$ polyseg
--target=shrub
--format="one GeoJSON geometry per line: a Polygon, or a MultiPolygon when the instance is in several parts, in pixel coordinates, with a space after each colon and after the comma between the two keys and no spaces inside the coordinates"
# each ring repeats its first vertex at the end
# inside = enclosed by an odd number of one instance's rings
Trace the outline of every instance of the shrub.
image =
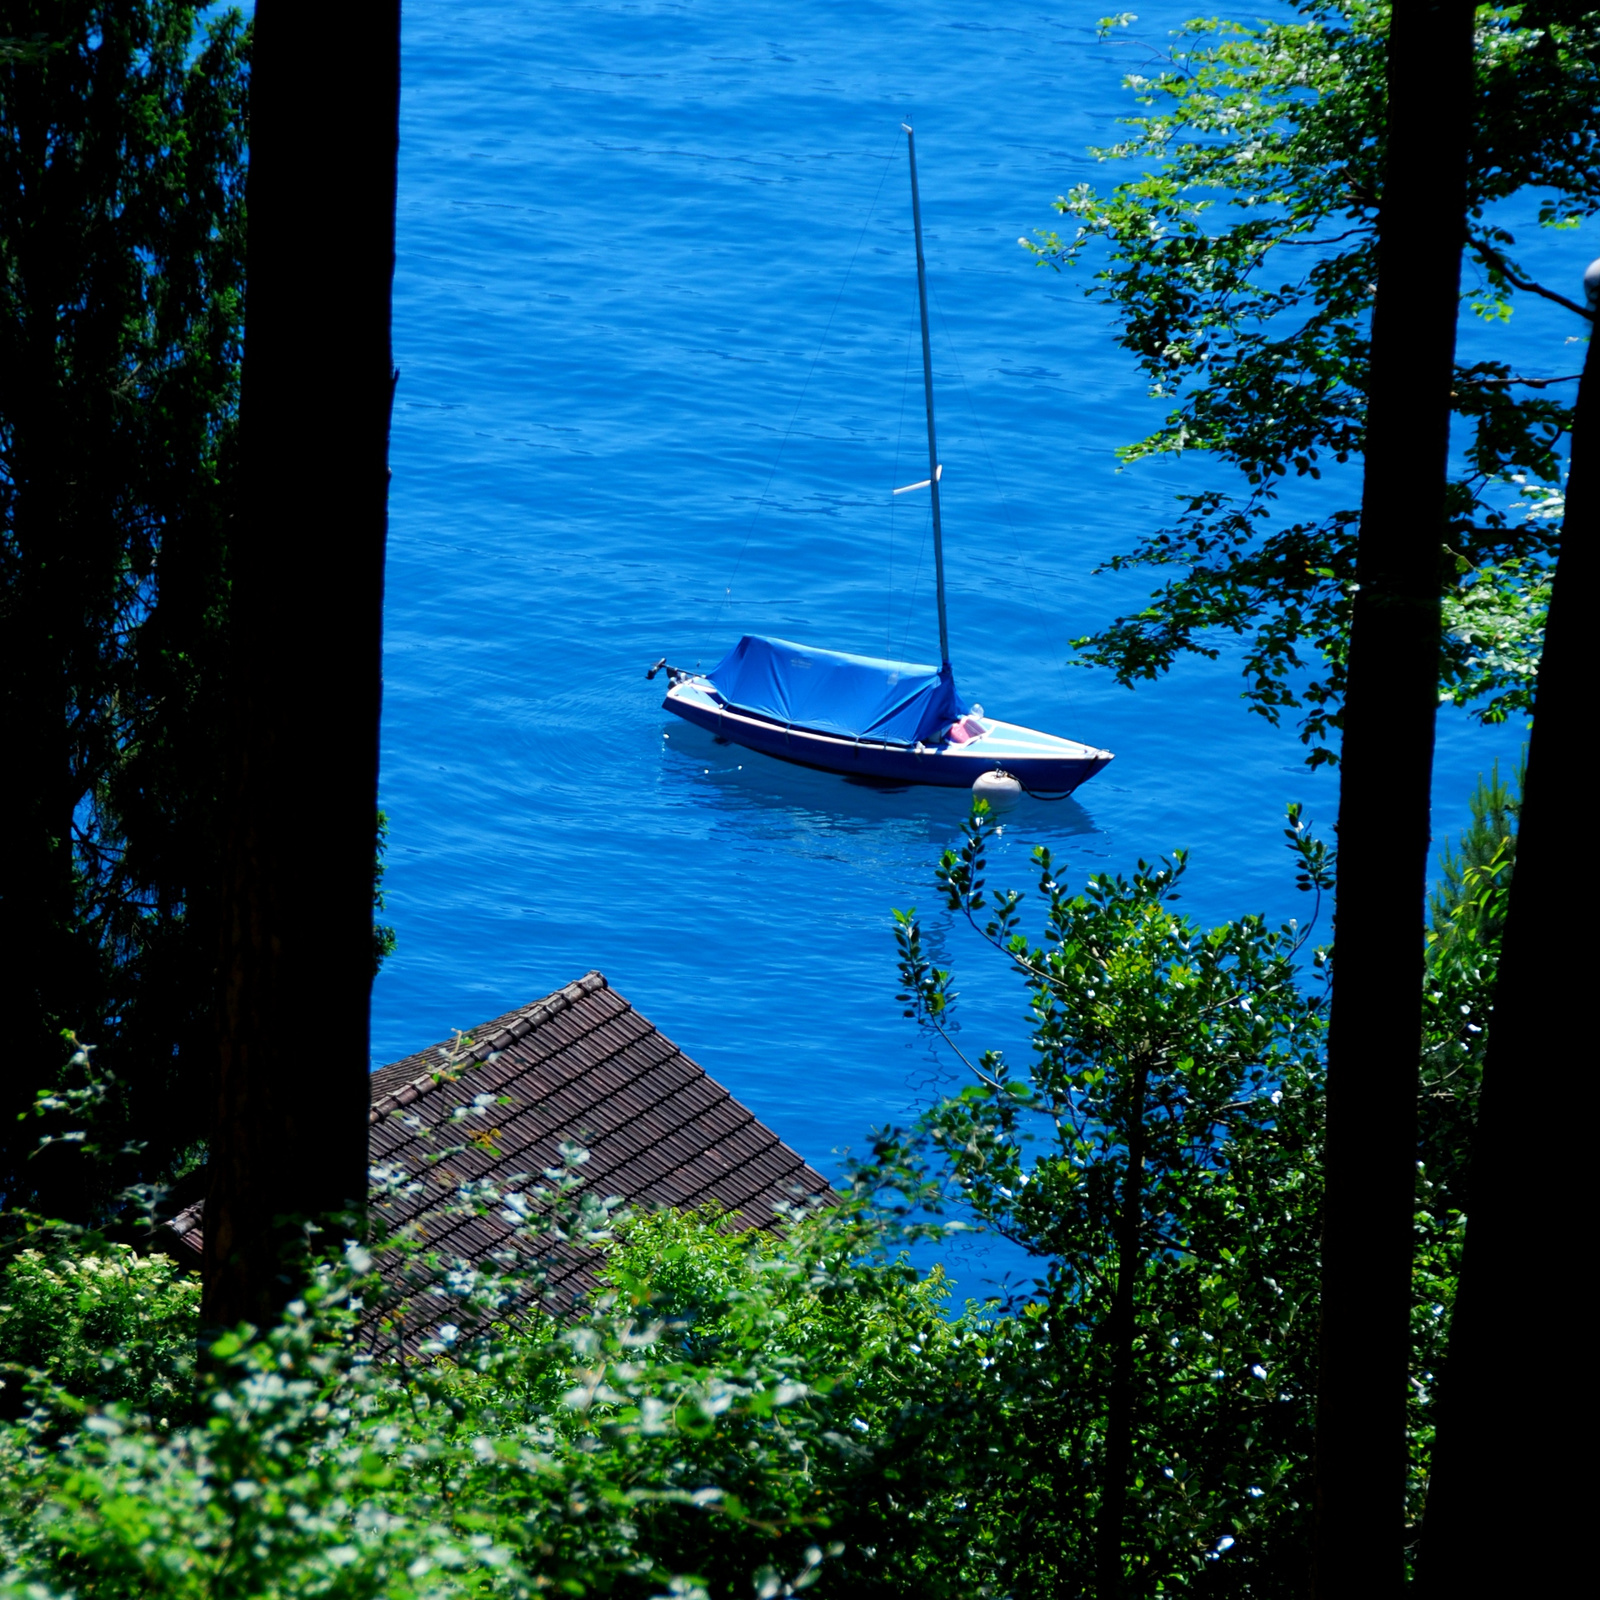
{"type": "MultiPolygon", "coordinates": [[[[726,1233],[714,1218],[655,1216],[625,1224],[595,1301],[570,1323],[533,1314],[473,1336],[435,1338],[423,1363],[374,1361],[358,1336],[364,1252],[329,1268],[275,1330],[218,1342],[211,1374],[157,1376],[147,1392],[102,1396],[61,1427],[74,1401],[48,1385],[69,1366],[37,1367],[40,1405],[0,1435],[0,1595],[81,1600],[491,1595],[782,1596],[816,1584],[819,1593],[897,1595],[983,1592],[960,1584],[962,1521],[955,1513],[930,1528],[926,1509],[940,1501],[946,1458],[929,1449],[947,1374],[976,1366],[976,1329],[942,1319],[943,1283],[871,1254],[871,1235],[849,1211],[798,1220],[782,1246],[769,1235],[726,1233]],[[179,1381],[189,1383],[196,1403],[168,1417],[150,1403],[179,1381]]],[[[41,1284],[31,1328],[59,1330],[85,1351],[108,1329],[132,1330],[133,1295],[117,1289],[123,1320],[94,1322],[98,1303],[70,1291],[82,1268],[96,1285],[107,1268],[40,1260],[21,1266],[23,1279],[41,1284]]],[[[173,1328],[187,1285],[129,1255],[119,1285],[146,1281],[168,1293],[173,1328]]]]}
{"type": "Polygon", "coordinates": [[[162,1254],[140,1256],[127,1245],[99,1243],[89,1254],[75,1255],[63,1247],[22,1250],[10,1260],[0,1284],[0,1406],[13,1418],[19,1412],[23,1388],[31,1381],[65,1393],[86,1404],[101,1406],[120,1401],[159,1413],[189,1392],[199,1308],[199,1282],[162,1254]]]}

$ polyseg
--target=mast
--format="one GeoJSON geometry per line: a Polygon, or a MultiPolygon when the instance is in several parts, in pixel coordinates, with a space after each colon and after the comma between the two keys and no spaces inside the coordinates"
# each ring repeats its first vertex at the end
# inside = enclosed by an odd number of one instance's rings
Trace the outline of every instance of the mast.
{"type": "Polygon", "coordinates": [[[918,282],[925,392],[934,557],[941,666],[948,667],[950,662],[948,636],[940,506],[940,468],[937,454],[926,277],[913,132],[909,125],[901,124],[907,135],[918,282]]]}

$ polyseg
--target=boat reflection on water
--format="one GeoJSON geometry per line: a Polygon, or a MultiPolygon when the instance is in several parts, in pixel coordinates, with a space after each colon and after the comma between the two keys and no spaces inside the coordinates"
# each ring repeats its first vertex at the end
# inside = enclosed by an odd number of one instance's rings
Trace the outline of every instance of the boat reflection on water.
{"type": "MultiPolygon", "coordinates": [[[[795,765],[721,739],[692,725],[674,721],[661,727],[663,770],[679,782],[686,778],[706,791],[703,801],[723,815],[743,814],[756,824],[763,815],[787,829],[796,825],[817,835],[874,836],[886,844],[892,840],[898,854],[920,843],[928,847],[930,871],[938,853],[954,844],[973,801],[969,791],[858,778],[795,765]]],[[[1043,843],[1051,846],[1100,832],[1088,811],[1074,798],[1046,802],[1024,795],[1000,817],[1005,828],[1028,837],[1029,845],[1043,843]]]]}

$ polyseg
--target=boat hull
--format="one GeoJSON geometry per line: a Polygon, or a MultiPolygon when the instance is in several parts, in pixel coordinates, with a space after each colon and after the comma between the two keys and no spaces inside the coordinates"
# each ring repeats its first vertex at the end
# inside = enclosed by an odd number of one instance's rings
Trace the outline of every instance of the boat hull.
{"type": "Polygon", "coordinates": [[[723,739],[785,761],[848,776],[901,784],[922,784],[969,789],[981,774],[1000,768],[1017,778],[1026,791],[1059,796],[1073,791],[1114,759],[1110,753],[1055,736],[986,718],[984,736],[963,745],[947,743],[922,749],[840,737],[751,716],[723,706],[706,680],[686,679],[672,685],[662,707],[723,739]]]}

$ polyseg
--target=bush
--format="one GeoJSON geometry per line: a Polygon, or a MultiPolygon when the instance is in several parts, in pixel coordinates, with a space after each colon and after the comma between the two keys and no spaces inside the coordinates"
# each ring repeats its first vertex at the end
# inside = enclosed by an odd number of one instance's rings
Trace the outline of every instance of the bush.
{"type": "MultiPolygon", "coordinates": [[[[782,1245],[769,1235],[727,1233],[713,1217],[652,1216],[626,1223],[587,1314],[565,1325],[535,1314],[472,1338],[432,1342],[425,1363],[375,1362],[357,1338],[363,1254],[324,1270],[313,1292],[264,1337],[234,1336],[212,1347],[218,1374],[116,1366],[121,1393],[99,1397],[62,1432],[64,1396],[38,1379],[42,1404],[0,1436],[0,1594],[226,1600],[271,1596],[489,1595],[778,1596],[816,1585],[819,1593],[897,1595],[983,1592],[959,1581],[964,1526],[957,1510],[930,1523],[929,1505],[945,1503],[946,1458],[928,1450],[949,1373],[977,1369],[977,1329],[942,1318],[943,1283],[872,1255],[872,1234],[847,1207],[839,1216],[798,1219],[782,1245]],[[199,1400],[173,1423],[157,1402],[185,1381],[199,1400]]],[[[18,1257],[39,1341],[87,1352],[108,1329],[164,1350],[160,1337],[133,1327],[137,1284],[163,1329],[193,1334],[192,1290],[165,1267],[127,1254],[110,1280],[101,1257],[54,1265],[18,1257]],[[120,1287],[74,1296],[77,1279],[120,1287]]],[[[88,1354],[48,1370],[62,1379],[94,1368],[88,1354]]]]}
{"type": "Polygon", "coordinates": [[[74,1256],[65,1248],[22,1250],[7,1265],[0,1289],[0,1409],[13,1418],[19,1414],[27,1383],[41,1384],[95,1407],[121,1401],[160,1414],[190,1392],[199,1308],[200,1283],[163,1254],[141,1256],[125,1245],[100,1243],[88,1254],[74,1256]]]}

